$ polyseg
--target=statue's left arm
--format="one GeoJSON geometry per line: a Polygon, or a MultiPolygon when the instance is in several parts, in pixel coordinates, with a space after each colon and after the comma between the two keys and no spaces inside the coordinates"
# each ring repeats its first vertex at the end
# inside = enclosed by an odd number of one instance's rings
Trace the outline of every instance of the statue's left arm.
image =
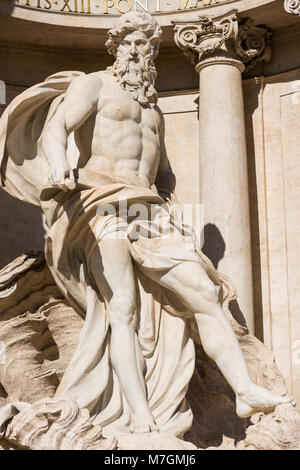
{"type": "Polygon", "coordinates": [[[165,201],[171,200],[171,196],[174,191],[176,183],[176,179],[171,167],[169,160],[167,156],[164,138],[165,136],[165,125],[163,116],[159,108],[157,108],[158,114],[159,112],[160,122],[158,131],[159,133],[160,155],[160,162],[156,179],[155,184],[160,195],[165,201]]]}

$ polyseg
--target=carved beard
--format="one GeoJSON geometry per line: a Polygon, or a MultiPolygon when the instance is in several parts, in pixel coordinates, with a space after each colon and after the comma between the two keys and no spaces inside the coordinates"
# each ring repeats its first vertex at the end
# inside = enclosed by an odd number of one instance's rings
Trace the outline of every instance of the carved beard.
{"type": "Polygon", "coordinates": [[[140,55],[137,61],[133,60],[129,54],[125,56],[118,53],[117,58],[114,65],[113,70],[118,82],[122,88],[130,92],[132,98],[144,106],[154,106],[157,102],[157,93],[154,87],[154,85],[157,74],[153,59],[152,54],[144,57],[140,55]]]}

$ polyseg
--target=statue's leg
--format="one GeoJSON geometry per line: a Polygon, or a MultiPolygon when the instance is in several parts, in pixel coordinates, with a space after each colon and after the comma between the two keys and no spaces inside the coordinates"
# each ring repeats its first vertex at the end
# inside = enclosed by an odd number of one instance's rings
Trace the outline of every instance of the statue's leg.
{"type": "Polygon", "coordinates": [[[268,411],[278,404],[293,401],[290,397],[277,395],[265,389],[254,384],[251,379],[240,346],[232,328],[221,307],[218,297],[218,289],[210,279],[201,263],[189,262],[184,262],[158,277],[155,271],[146,274],[175,293],[186,306],[188,310],[194,312],[202,344],[206,353],[217,365],[236,394],[237,414],[242,417],[247,417],[258,411],[268,411]]]}
{"type": "Polygon", "coordinates": [[[111,239],[107,238],[102,240],[91,256],[91,269],[93,277],[101,294],[104,299],[108,313],[111,331],[110,350],[112,365],[118,377],[122,389],[132,413],[133,419],[132,432],[148,432],[157,428],[148,405],[141,364],[139,364],[136,352],[135,339],[136,317],[135,294],[135,283],[131,258],[128,252],[125,240],[111,239]]]}

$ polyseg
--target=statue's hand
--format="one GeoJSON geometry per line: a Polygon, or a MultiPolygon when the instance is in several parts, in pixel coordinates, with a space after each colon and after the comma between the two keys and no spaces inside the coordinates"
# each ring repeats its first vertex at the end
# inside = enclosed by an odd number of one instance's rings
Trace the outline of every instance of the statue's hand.
{"type": "Polygon", "coordinates": [[[51,187],[62,189],[64,191],[70,190],[74,190],[76,186],[75,180],[74,173],[72,169],[67,162],[63,162],[65,163],[51,169],[50,175],[50,179],[51,187]]]}

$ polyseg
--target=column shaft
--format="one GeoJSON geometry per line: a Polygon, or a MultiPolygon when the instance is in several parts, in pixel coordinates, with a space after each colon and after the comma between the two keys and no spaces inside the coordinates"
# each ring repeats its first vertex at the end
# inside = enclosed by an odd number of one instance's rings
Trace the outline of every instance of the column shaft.
{"type": "Polygon", "coordinates": [[[200,134],[200,196],[201,202],[204,206],[204,219],[205,223],[204,240],[205,249],[217,266],[218,270],[230,277],[237,289],[238,295],[238,305],[247,322],[248,328],[253,332],[254,326],[252,272],[247,164],[243,98],[241,72],[243,64],[237,60],[224,59],[219,61],[214,60],[201,62],[197,68],[199,72],[200,80],[199,116],[200,134]],[[222,238],[225,244],[223,248],[222,238]]]}
{"type": "Polygon", "coordinates": [[[236,287],[238,296],[235,312],[243,315],[250,331],[254,333],[253,294],[249,204],[246,143],[242,82],[241,74],[245,67],[253,67],[260,61],[268,62],[271,58],[270,31],[264,26],[256,26],[252,18],[238,19],[236,9],[212,18],[204,15],[191,22],[181,21],[175,22],[175,42],[195,65],[200,77],[199,117],[200,133],[200,199],[204,206],[204,217],[205,221],[203,250],[211,259],[217,269],[230,278],[236,287]]]}

